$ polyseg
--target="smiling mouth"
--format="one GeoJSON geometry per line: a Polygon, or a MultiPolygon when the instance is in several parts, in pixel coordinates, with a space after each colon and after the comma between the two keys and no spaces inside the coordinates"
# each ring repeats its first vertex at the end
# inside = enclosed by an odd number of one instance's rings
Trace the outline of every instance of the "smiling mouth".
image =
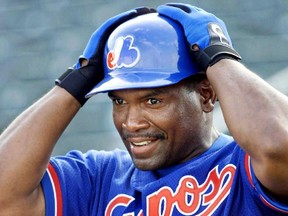
{"type": "Polygon", "coordinates": [[[152,157],[157,151],[158,148],[159,150],[159,139],[154,137],[153,138],[149,137],[143,138],[145,137],[134,137],[127,139],[127,140],[129,144],[129,148],[133,158],[136,159],[147,159],[152,157]]]}
{"type": "Polygon", "coordinates": [[[131,142],[132,145],[137,146],[143,146],[148,145],[153,142],[151,141],[141,141],[139,142],[131,142]]]}
{"type": "Polygon", "coordinates": [[[127,141],[133,145],[138,146],[143,146],[148,145],[157,140],[161,140],[165,139],[165,135],[161,133],[154,134],[150,133],[145,133],[147,134],[125,134],[123,137],[123,139],[127,141]]]}
{"type": "Polygon", "coordinates": [[[165,139],[165,134],[159,133],[147,133],[137,134],[127,133],[123,135],[123,140],[128,144],[127,147],[133,156],[132,157],[140,159],[141,158],[149,158],[156,153],[159,148],[160,141],[165,139]]]}

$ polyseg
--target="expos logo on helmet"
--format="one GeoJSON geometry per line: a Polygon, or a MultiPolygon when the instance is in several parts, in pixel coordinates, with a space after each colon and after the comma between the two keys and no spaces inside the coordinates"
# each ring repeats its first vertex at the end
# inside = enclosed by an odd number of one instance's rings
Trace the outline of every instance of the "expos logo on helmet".
{"type": "Polygon", "coordinates": [[[111,70],[113,70],[117,68],[123,68],[121,67],[129,68],[133,67],[139,62],[140,58],[140,52],[138,48],[133,45],[134,41],[134,37],[130,35],[126,36],[117,38],[114,45],[114,48],[108,52],[106,60],[107,67],[111,70]]]}

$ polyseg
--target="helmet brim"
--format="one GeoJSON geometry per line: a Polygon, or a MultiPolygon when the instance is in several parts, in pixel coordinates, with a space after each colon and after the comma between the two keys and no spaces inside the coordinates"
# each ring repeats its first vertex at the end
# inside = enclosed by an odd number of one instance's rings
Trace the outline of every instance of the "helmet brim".
{"type": "Polygon", "coordinates": [[[171,72],[158,72],[148,71],[144,73],[141,71],[137,72],[137,71],[126,73],[114,71],[114,72],[105,77],[102,81],[95,86],[86,96],[86,99],[96,94],[101,93],[106,93],[115,90],[145,88],[153,88],[166,86],[178,83],[183,79],[195,74],[193,73],[186,73],[184,76],[183,71],[180,78],[179,71],[171,72]]]}

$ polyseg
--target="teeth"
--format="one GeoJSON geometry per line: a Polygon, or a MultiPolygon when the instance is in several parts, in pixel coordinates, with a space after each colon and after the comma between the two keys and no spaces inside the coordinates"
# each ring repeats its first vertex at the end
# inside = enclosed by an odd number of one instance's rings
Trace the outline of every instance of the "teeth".
{"type": "Polygon", "coordinates": [[[144,141],[140,142],[132,142],[132,144],[138,146],[142,146],[147,145],[151,143],[151,141],[144,141]]]}

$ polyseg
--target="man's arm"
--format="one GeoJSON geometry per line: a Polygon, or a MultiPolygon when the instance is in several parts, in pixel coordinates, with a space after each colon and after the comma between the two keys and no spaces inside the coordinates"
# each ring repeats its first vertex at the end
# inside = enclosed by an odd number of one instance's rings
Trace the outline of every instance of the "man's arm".
{"type": "Polygon", "coordinates": [[[0,215],[10,212],[9,215],[22,215],[24,211],[28,215],[45,215],[44,209],[45,205],[42,190],[41,192],[40,182],[47,166],[51,153],[56,142],[74,116],[81,107],[79,102],[65,90],[59,87],[55,87],[38,101],[30,107],[14,120],[11,124],[0,136],[0,168],[1,172],[0,179],[0,215]]]}
{"type": "Polygon", "coordinates": [[[246,68],[246,67],[235,60],[241,59],[240,55],[234,50],[225,23],[214,15],[202,9],[187,4],[179,3],[173,3],[160,6],[156,9],[160,14],[166,16],[179,22],[183,27],[186,38],[189,43],[193,60],[201,70],[206,72],[209,80],[214,88],[219,99],[225,120],[231,133],[239,144],[252,158],[252,165],[256,175],[260,181],[274,196],[279,198],[287,203],[288,193],[288,171],[287,167],[288,163],[288,98],[284,95],[273,88],[260,78],[246,68]]]}
{"type": "Polygon", "coordinates": [[[23,213],[30,215],[44,215],[44,198],[40,183],[48,163],[53,148],[58,139],[79,109],[88,100],[85,96],[91,89],[103,79],[104,75],[103,66],[103,60],[104,46],[109,36],[117,26],[134,17],[145,14],[156,12],[153,8],[139,7],[120,14],[109,19],[100,26],[91,36],[84,50],[77,63],[56,80],[57,86],[24,112],[4,131],[0,137],[0,215],[23,215],[23,213]]]}
{"type": "Polygon", "coordinates": [[[255,74],[250,71],[243,65],[236,61],[224,59],[207,69],[207,76],[217,94],[226,123],[232,135],[240,146],[251,156],[253,169],[257,177],[264,187],[277,197],[283,200],[288,197],[288,110],[288,99],[286,96],[275,89],[255,74]]]}

